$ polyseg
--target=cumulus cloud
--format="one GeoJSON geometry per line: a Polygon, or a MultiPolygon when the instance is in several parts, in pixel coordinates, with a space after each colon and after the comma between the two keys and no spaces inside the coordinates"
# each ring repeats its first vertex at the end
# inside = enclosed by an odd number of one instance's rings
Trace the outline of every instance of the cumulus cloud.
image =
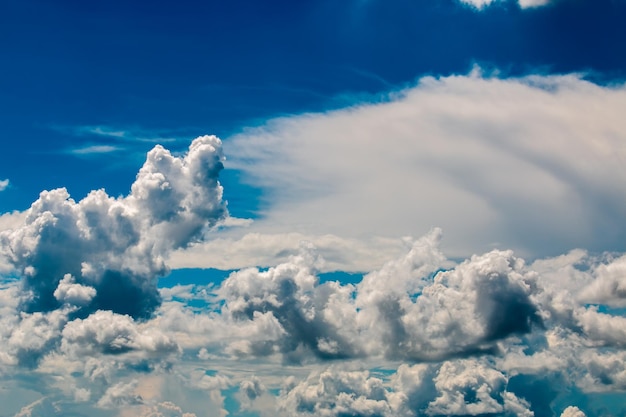
{"type": "Polygon", "coordinates": [[[530,417],[534,415],[526,401],[507,390],[508,378],[501,372],[475,360],[446,361],[443,365],[429,364],[409,366],[403,365],[386,381],[364,370],[347,370],[335,367],[331,367],[321,372],[315,372],[300,382],[288,380],[278,399],[278,407],[285,415],[302,416],[388,416],[413,417],[425,415],[430,416],[456,415],[461,416],[480,415],[517,416],[530,417]]]}
{"type": "Polygon", "coordinates": [[[222,284],[217,293],[225,302],[222,312],[225,317],[259,326],[270,316],[278,321],[279,330],[273,332],[275,339],[239,341],[231,346],[234,353],[259,356],[281,353],[286,361],[299,363],[310,353],[321,359],[353,358],[363,356],[385,356],[391,359],[422,361],[494,352],[498,342],[510,336],[528,334],[534,324],[541,325],[539,309],[531,295],[536,275],[525,270],[524,262],[509,252],[494,251],[481,256],[476,256],[454,267],[439,250],[440,230],[435,229],[428,235],[416,241],[406,255],[386,264],[379,270],[366,275],[358,285],[342,285],[336,282],[319,283],[315,267],[317,260],[310,248],[303,248],[301,254],[282,264],[265,271],[247,269],[233,273],[222,284]]]}
{"type": "Polygon", "coordinates": [[[606,264],[600,264],[593,274],[594,280],[580,292],[580,298],[585,301],[595,303],[607,304],[613,306],[622,307],[626,306],[626,256],[622,256],[606,264]]]}
{"type": "Polygon", "coordinates": [[[555,390],[562,385],[560,405],[572,391],[581,395],[619,391],[626,387],[623,348],[626,344],[623,317],[587,303],[578,295],[620,257],[593,256],[582,250],[528,264],[510,251],[491,251],[453,262],[440,249],[441,231],[437,228],[418,240],[407,240],[405,254],[364,275],[360,282],[353,284],[319,280],[319,267],[324,262],[311,245],[304,245],[284,263],[265,269],[250,268],[233,272],[219,285],[189,284],[162,290],[164,301],[153,318],[142,320],[108,310],[98,310],[83,318],[72,314],[93,292],[66,274],[57,286],[57,297],[64,300],[63,308],[47,312],[20,312],[19,282],[13,281],[0,288],[0,376],[14,365],[31,366],[58,395],[50,400],[65,412],[73,401],[108,415],[180,416],[190,412],[199,417],[211,415],[198,401],[203,397],[215,415],[232,411],[226,399],[237,400],[240,411],[265,415],[306,416],[413,416],[472,415],[528,416],[554,413],[550,400],[541,399],[536,387],[540,379],[555,390]]]}
{"type": "Polygon", "coordinates": [[[389,263],[379,271],[367,275],[359,285],[355,304],[360,308],[359,319],[362,323],[381,323],[374,327],[375,336],[370,339],[384,341],[382,347],[388,357],[415,360],[433,360],[458,355],[485,353],[493,350],[497,341],[514,334],[528,333],[533,323],[539,323],[538,308],[531,298],[531,287],[535,277],[524,270],[524,263],[509,252],[494,251],[481,256],[475,256],[452,269],[445,271],[438,270],[446,265],[444,256],[438,250],[440,232],[436,230],[418,242],[406,257],[389,263]],[[407,272],[406,265],[410,259],[412,266],[407,272]],[[399,270],[398,264],[406,270],[399,270]]]}
{"type": "Polygon", "coordinates": [[[96,296],[96,290],[92,287],[75,283],[75,279],[69,274],[65,274],[64,278],[60,282],[53,294],[58,301],[75,305],[82,305],[87,304],[96,296]]]}
{"type": "Polygon", "coordinates": [[[227,216],[226,205],[222,200],[222,188],[218,181],[218,175],[222,168],[221,140],[213,136],[205,136],[194,139],[184,157],[176,157],[161,146],[157,146],[148,153],[146,162],[140,170],[128,196],[115,198],[108,196],[104,190],[93,191],[76,203],[65,189],[44,191],[27,212],[23,224],[0,233],[1,252],[22,275],[23,289],[30,296],[24,303],[24,310],[28,312],[53,310],[66,302],[79,302],[82,316],[100,309],[105,309],[139,318],[148,318],[159,304],[160,300],[155,280],[166,271],[164,260],[170,251],[183,247],[200,238],[205,230],[227,216]]]}
{"type": "MultiPolygon", "coordinates": [[[[263,272],[252,268],[233,273],[224,281],[218,293],[226,302],[223,313],[238,320],[257,321],[268,313],[277,319],[282,330],[279,334],[280,338],[272,343],[268,341],[247,345],[245,351],[251,351],[257,354],[272,354],[277,350],[284,354],[287,360],[297,362],[301,361],[302,348],[322,358],[340,358],[351,357],[359,354],[357,347],[350,343],[333,320],[338,312],[335,308],[349,307],[350,287],[342,288],[335,283],[330,283],[319,285],[315,267],[316,259],[311,248],[303,247],[300,255],[292,257],[290,261],[263,272]]],[[[340,324],[348,325],[347,321],[340,324]]],[[[240,345],[236,350],[242,350],[240,345]]]]}
{"type": "Polygon", "coordinates": [[[0,180],[0,192],[5,190],[9,185],[9,180],[7,179],[3,179],[5,180],[0,180]]]}
{"type": "Polygon", "coordinates": [[[63,338],[61,349],[77,358],[87,355],[92,356],[96,353],[116,354],[139,350],[158,357],[165,357],[171,353],[176,353],[179,349],[177,344],[173,339],[152,327],[146,328],[136,324],[130,316],[116,314],[110,311],[99,310],[84,319],[76,319],[68,323],[63,329],[62,334],[63,338]]]}
{"type": "Polygon", "coordinates": [[[585,413],[584,413],[577,407],[573,406],[569,406],[562,412],[561,417],[586,417],[585,413]]]}

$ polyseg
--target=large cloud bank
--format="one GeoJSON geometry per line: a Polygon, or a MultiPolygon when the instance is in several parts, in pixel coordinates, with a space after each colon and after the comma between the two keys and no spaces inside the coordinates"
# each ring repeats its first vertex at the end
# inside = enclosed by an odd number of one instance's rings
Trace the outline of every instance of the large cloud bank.
{"type": "MultiPolygon", "coordinates": [[[[510,251],[495,250],[460,261],[449,260],[440,250],[441,231],[437,229],[413,243],[403,256],[389,261],[354,284],[319,279],[318,269],[323,261],[312,246],[306,245],[285,263],[263,270],[251,268],[233,272],[219,286],[181,285],[160,289],[164,301],[153,318],[142,321],[108,310],[98,310],[83,318],[69,318],[65,307],[47,312],[22,313],[15,297],[21,289],[17,283],[7,284],[0,290],[2,308],[0,370],[5,379],[20,375],[20,367],[28,366],[42,383],[37,389],[49,399],[13,406],[16,414],[46,406],[52,416],[80,410],[88,415],[204,416],[225,415],[225,395],[238,402],[241,412],[280,416],[492,416],[607,415],[586,398],[626,390],[626,319],[609,306],[623,306],[626,299],[623,293],[604,291],[623,282],[625,257],[592,256],[582,250],[528,264],[510,251]]],[[[28,382],[19,378],[9,384],[17,388],[28,382]]],[[[622,412],[614,407],[608,414],[622,412]]]]}
{"type": "Polygon", "coordinates": [[[147,160],[139,172],[128,196],[113,198],[103,190],[94,191],[76,203],[65,189],[44,191],[27,212],[24,223],[0,234],[2,253],[22,276],[24,310],[29,313],[54,310],[65,304],[76,307],[83,315],[102,309],[143,318],[149,317],[158,306],[160,299],[156,286],[156,279],[166,271],[164,259],[170,251],[186,246],[202,235],[203,231],[226,216],[226,207],[222,199],[222,188],[218,181],[218,175],[223,166],[220,140],[209,135],[194,140],[185,156],[179,159],[159,145],[148,153],[147,160]]]}
{"type": "Polygon", "coordinates": [[[219,138],[204,136],[193,141],[186,155],[178,157],[159,146],[151,151],[128,196],[113,198],[100,189],[75,203],[64,189],[44,192],[27,212],[2,215],[0,298],[0,416],[152,416],[201,417],[249,415],[286,417],[555,416],[570,417],[624,415],[626,380],[626,257],[619,248],[626,208],[624,197],[623,86],[600,87],[575,76],[541,77],[507,80],[474,76],[424,80],[392,100],[329,113],[283,119],[231,139],[234,166],[255,174],[256,185],[264,186],[273,205],[248,227],[254,232],[238,240],[226,233],[208,244],[190,248],[207,266],[252,254],[247,266],[230,272],[218,283],[156,284],[172,251],[184,251],[228,215],[218,179],[223,160],[219,138]],[[542,256],[481,244],[467,256],[450,255],[444,246],[448,235],[467,246],[501,235],[525,249],[534,247],[542,256]],[[363,275],[341,282],[322,272],[339,269],[348,260],[363,275]],[[379,237],[381,229],[400,236],[414,233],[416,224],[429,231],[417,239],[379,237]],[[429,223],[444,220],[446,234],[429,223]],[[562,251],[565,244],[592,248],[562,251]],[[366,229],[366,237],[343,232],[366,229]],[[274,256],[258,255],[267,248],[274,256]],[[464,239],[454,232],[460,225],[464,239]]]}

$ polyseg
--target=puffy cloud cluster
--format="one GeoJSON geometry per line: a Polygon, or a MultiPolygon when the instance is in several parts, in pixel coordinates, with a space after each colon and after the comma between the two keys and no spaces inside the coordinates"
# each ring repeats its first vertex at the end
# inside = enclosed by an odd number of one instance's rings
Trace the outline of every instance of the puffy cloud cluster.
{"type": "Polygon", "coordinates": [[[279,409],[288,415],[299,416],[384,416],[412,417],[417,416],[454,416],[489,415],[530,417],[534,415],[526,401],[507,390],[508,378],[501,372],[478,360],[456,360],[441,364],[403,365],[385,381],[382,377],[373,376],[367,371],[352,371],[331,367],[320,373],[314,373],[298,383],[288,381],[278,400],[279,409]]]}
{"type": "MultiPolygon", "coordinates": [[[[166,271],[164,261],[170,252],[185,247],[227,216],[217,176],[223,165],[219,139],[207,136],[196,139],[184,157],[175,157],[160,146],[151,151],[128,196],[113,198],[98,190],[76,203],[63,190],[45,191],[24,215],[1,216],[8,229],[0,233],[2,255],[22,279],[7,275],[0,283],[0,382],[0,416],[54,415],[207,417],[216,415],[305,416],[531,416],[560,415],[570,417],[622,414],[617,406],[602,412],[590,402],[572,402],[574,395],[591,396],[626,391],[626,320],[624,316],[626,267],[624,254],[593,254],[580,250],[529,264],[509,250],[490,250],[462,259],[450,260],[441,249],[442,231],[436,228],[420,239],[400,238],[405,252],[349,283],[330,280],[319,273],[329,267],[324,257],[348,251],[355,246],[326,235],[321,252],[307,242],[270,268],[247,268],[231,272],[223,282],[179,285],[157,289],[157,278],[166,271]]],[[[264,234],[258,234],[254,244],[263,244],[264,234]]]]}
{"type": "MultiPolygon", "coordinates": [[[[412,242],[406,253],[352,284],[320,279],[318,269],[324,262],[310,245],[302,244],[299,254],[285,262],[265,270],[250,268],[234,272],[216,286],[184,285],[161,289],[164,301],[153,318],[141,321],[109,310],[98,310],[83,318],[71,316],[77,302],[65,302],[64,307],[48,312],[19,312],[19,282],[8,282],[0,291],[2,317],[0,355],[0,375],[15,375],[15,365],[25,365],[41,375],[51,399],[28,406],[60,409],[61,416],[78,403],[92,415],[112,416],[122,409],[133,415],[226,415],[228,398],[237,402],[242,413],[283,416],[483,416],[602,415],[597,409],[558,406],[574,399],[569,392],[579,395],[597,395],[626,389],[626,325],[621,311],[588,304],[588,293],[608,277],[619,283],[623,276],[606,272],[619,270],[623,257],[594,256],[578,251],[528,264],[508,251],[493,251],[452,262],[440,251],[440,229],[412,242]]],[[[90,292],[66,274],[57,289],[58,299],[88,300],[90,292]]]]}
{"type": "Polygon", "coordinates": [[[248,269],[233,273],[223,283],[218,293],[224,300],[223,315],[237,321],[254,322],[269,314],[276,318],[282,331],[275,332],[276,340],[250,341],[240,353],[266,354],[281,353],[287,361],[299,362],[310,353],[321,359],[355,358],[362,356],[384,356],[390,359],[418,361],[431,360],[495,352],[498,342],[510,336],[530,333],[534,324],[541,324],[538,307],[532,297],[535,275],[525,270],[523,261],[513,256],[511,252],[494,251],[481,256],[476,256],[448,270],[440,269],[451,264],[438,249],[441,231],[435,228],[430,234],[415,242],[406,255],[365,276],[358,285],[342,285],[336,282],[319,283],[315,271],[316,258],[306,249],[288,262],[264,271],[248,269]]]}
{"type": "Polygon", "coordinates": [[[65,304],[73,305],[83,317],[99,309],[108,310],[138,318],[148,318],[161,303],[155,280],[167,270],[163,260],[170,251],[186,246],[201,237],[206,228],[213,226],[227,214],[218,175],[222,168],[221,140],[213,136],[204,136],[193,140],[185,157],[176,157],[161,146],[157,146],[148,153],[146,162],[140,170],[128,196],[115,198],[107,195],[104,190],[93,191],[76,203],[65,189],[44,191],[27,212],[23,224],[0,233],[1,252],[22,276],[24,295],[24,308],[26,312],[51,311],[65,304]]]}

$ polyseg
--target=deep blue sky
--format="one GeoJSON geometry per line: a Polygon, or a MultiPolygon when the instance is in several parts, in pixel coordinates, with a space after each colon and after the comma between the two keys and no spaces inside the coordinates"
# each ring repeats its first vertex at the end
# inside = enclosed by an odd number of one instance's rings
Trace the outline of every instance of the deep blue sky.
{"type": "MultiPolygon", "coordinates": [[[[40,190],[65,186],[78,199],[91,189],[104,187],[113,195],[126,193],[145,152],[153,143],[110,143],[137,151],[78,158],[66,150],[111,142],[113,138],[78,132],[87,127],[99,126],[151,138],[176,137],[184,140],[165,145],[173,149],[184,149],[191,138],[201,134],[216,134],[223,138],[274,116],[339,107],[408,84],[425,74],[467,73],[475,62],[510,74],[583,71],[600,80],[623,79],[626,72],[626,2],[619,0],[570,0],[535,9],[520,10],[516,3],[498,3],[479,13],[452,0],[375,0],[259,1],[255,0],[152,2],[109,1],[105,2],[8,0],[0,5],[0,134],[4,151],[0,154],[0,179],[9,178],[12,186],[1,194],[0,212],[28,207],[40,190]]],[[[225,181],[236,183],[235,173],[226,173],[225,181]]],[[[246,212],[231,201],[231,210],[246,212]]]]}

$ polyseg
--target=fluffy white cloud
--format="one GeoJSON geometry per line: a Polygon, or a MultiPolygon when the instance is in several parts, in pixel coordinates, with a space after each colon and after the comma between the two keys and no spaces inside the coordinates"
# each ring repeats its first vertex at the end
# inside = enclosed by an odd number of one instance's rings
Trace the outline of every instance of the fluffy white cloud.
{"type": "Polygon", "coordinates": [[[508,378],[501,372],[475,360],[459,360],[444,363],[440,365],[435,364],[407,366],[403,365],[386,381],[366,371],[341,369],[337,367],[331,367],[321,372],[315,372],[300,382],[289,379],[281,391],[278,401],[279,410],[290,416],[354,416],[403,417],[455,415],[463,416],[480,415],[517,416],[530,417],[534,415],[527,402],[507,390],[508,378]]]}
{"type": "MultiPolygon", "coordinates": [[[[299,254],[267,270],[251,268],[234,272],[218,286],[187,285],[161,290],[165,301],[150,320],[138,321],[127,315],[101,310],[82,318],[73,316],[77,306],[68,302],[63,309],[42,313],[20,313],[18,282],[10,282],[0,289],[0,353],[2,378],[14,378],[16,365],[28,366],[40,375],[39,380],[53,404],[66,413],[74,403],[99,416],[211,414],[225,414],[226,394],[239,401],[241,409],[268,415],[364,416],[473,415],[529,416],[533,398],[510,388],[512,378],[547,378],[582,393],[611,392],[626,387],[624,318],[585,304],[577,294],[617,258],[605,256],[593,257],[580,250],[527,265],[509,251],[492,251],[454,263],[439,250],[440,231],[436,229],[411,243],[405,254],[364,276],[359,284],[320,282],[317,273],[321,260],[312,247],[304,245],[299,254]],[[336,364],[324,369],[330,359],[336,364]],[[200,300],[205,307],[192,306],[200,300]],[[349,368],[359,361],[359,368],[349,368]]],[[[67,275],[57,288],[80,291],[67,275]]]]}
{"type": "Polygon", "coordinates": [[[273,332],[275,339],[239,341],[232,345],[233,352],[248,355],[269,355],[280,352],[288,362],[300,362],[311,353],[321,359],[384,356],[394,359],[423,360],[436,360],[459,355],[463,356],[494,351],[499,341],[511,336],[530,332],[533,324],[541,321],[537,306],[531,297],[531,288],[535,282],[535,275],[525,270],[523,261],[506,252],[493,251],[481,256],[476,256],[454,267],[439,250],[440,230],[435,230],[415,243],[406,255],[365,276],[357,286],[328,282],[320,284],[316,275],[317,259],[309,248],[304,248],[300,255],[292,257],[289,261],[263,272],[252,268],[232,273],[217,291],[225,303],[221,313],[232,320],[258,326],[263,324],[268,315],[278,321],[280,331],[273,332]]]}
{"type": "Polygon", "coordinates": [[[96,295],[96,290],[92,287],[75,283],[75,279],[69,274],[65,274],[53,294],[58,301],[75,305],[84,305],[89,303],[96,295]]]}
{"type": "Polygon", "coordinates": [[[84,319],[76,319],[68,323],[63,329],[62,334],[63,338],[61,346],[62,350],[78,358],[87,355],[92,356],[96,353],[117,354],[132,351],[142,351],[154,356],[166,358],[169,354],[178,352],[178,345],[173,339],[151,326],[137,325],[130,316],[116,314],[110,311],[99,310],[84,319]]]}
{"type": "Polygon", "coordinates": [[[93,191],[78,203],[72,200],[65,189],[44,191],[27,212],[23,224],[0,232],[0,251],[23,276],[23,288],[32,297],[24,302],[25,311],[50,311],[64,302],[80,299],[83,316],[100,308],[144,318],[149,317],[160,302],[156,284],[157,277],[166,271],[164,259],[170,251],[183,247],[200,238],[205,231],[227,215],[218,178],[222,165],[221,141],[213,136],[204,136],[193,140],[185,157],[176,157],[161,146],[157,146],[148,153],[146,162],[140,170],[128,196],[115,198],[108,196],[104,190],[93,191]],[[73,277],[72,286],[63,278],[67,273],[73,277]]]}
{"type": "Polygon", "coordinates": [[[347,371],[330,368],[318,374],[313,374],[299,383],[287,386],[284,390],[279,401],[279,409],[288,415],[297,416],[321,416],[336,417],[351,415],[366,417],[383,416],[392,416],[392,410],[387,400],[387,392],[381,379],[370,376],[368,371],[347,371]]]}
{"type": "Polygon", "coordinates": [[[586,417],[585,413],[584,413],[577,407],[573,406],[569,406],[562,412],[561,417],[586,417]]]}
{"type": "Polygon", "coordinates": [[[588,302],[606,304],[619,307],[626,307],[626,256],[622,256],[606,264],[600,264],[593,273],[594,279],[591,283],[582,290],[580,294],[581,299],[588,302]]]}
{"type": "Polygon", "coordinates": [[[8,186],[9,184],[9,180],[7,179],[3,180],[0,180],[0,192],[5,190],[8,186]]]}

